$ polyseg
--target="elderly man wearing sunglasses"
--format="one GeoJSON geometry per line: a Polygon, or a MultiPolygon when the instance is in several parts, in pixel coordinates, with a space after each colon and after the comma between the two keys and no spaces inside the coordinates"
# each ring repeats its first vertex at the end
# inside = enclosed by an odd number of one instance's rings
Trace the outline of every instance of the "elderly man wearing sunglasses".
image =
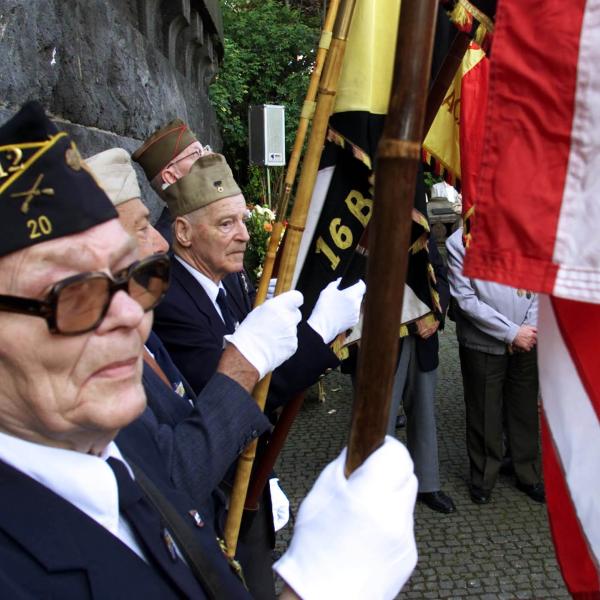
{"type": "MultiPolygon", "coordinates": [[[[114,207],[86,169],[73,142],[47,119],[39,105],[30,103],[0,129],[0,224],[0,293],[5,298],[0,311],[0,534],[0,588],[3,597],[118,598],[245,598],[250,597],[221,553],[211,526],[200,519],[195,501],[172,484],[149,423],[139,418],[147,406],[141,379],[143,348],[151,326],[151,308],[164,292],[167,271],[162,257],[140,262],[137,246],[118,221],[114,207]]],[[[406,450],[391,439],[347,480],[343,477],[343,454],[327,468],[307,499],[308,508],[299,514],[295,541],[278,568],[288,583],[286,597],[317,597],[322,593],[326,597],[393,597],[417,561],[411,519],[417,485],[406,450]],[[353,549],[347,542],[359,523],[361,546],[353,549]],[[372,508],[372,498],[385,498],[388,509],[372,508]],[[398,477],[399,461],[406,466],[398,477]]],[[[300,300],[290,296],[289,311],[296,314],[300,300]]]]}

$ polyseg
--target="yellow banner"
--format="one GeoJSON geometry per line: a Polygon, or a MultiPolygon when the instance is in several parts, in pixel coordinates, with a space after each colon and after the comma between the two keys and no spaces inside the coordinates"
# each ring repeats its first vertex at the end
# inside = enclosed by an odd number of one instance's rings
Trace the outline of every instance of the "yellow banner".
{"type": "Polygon", "coordinates": [[[359,0],[356,5],[347,40],[345,55],[339,82],[334,112],[363,111],[373,114],[387,114],[390,94],[400,7],[400,0],[359,0]]]}
{"type": "Polygon", "coordinates": [[[423,145],[424,150],[431,155],[448,171],[457,179],[461,177],[460,158],[460,117],[461,85],[462,77],[480,61],[485,57],[485,52],[478,47],[471,46],[467,51],[451,85],[450,86],[423,145]]]}

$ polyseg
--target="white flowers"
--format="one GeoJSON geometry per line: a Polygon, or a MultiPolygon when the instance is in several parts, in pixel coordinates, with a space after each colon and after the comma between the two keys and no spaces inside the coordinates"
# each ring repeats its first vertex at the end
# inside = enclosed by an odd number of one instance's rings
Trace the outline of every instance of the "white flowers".
{"type": "Polygon", "coordinates": [[[270,222],[274,221],[276,217],[275,212],[271,210],[268,206],[261,206],[257,204],[253,207],[252,211],[264,218],[270,222]]]}

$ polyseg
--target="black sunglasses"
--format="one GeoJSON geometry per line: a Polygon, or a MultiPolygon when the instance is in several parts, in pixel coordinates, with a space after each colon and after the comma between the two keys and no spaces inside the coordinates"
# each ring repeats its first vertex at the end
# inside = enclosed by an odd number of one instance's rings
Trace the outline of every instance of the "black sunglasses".
{"type": "Polygon", "coordinates": [[[123,290],[146,311],[153,309],[165,295],[169,284],[170,260],[166,254],[158,254],[136,262],[113,276],[100,272],[88,272],[69,277],[54,284],[44,300],[40,300],[4,295],[0,295],[0,311],[36,316],[46,319],[50,332],[65,335],[77,335],[96,329],[105,317],[113,297],[119,290],[123,290]]]}

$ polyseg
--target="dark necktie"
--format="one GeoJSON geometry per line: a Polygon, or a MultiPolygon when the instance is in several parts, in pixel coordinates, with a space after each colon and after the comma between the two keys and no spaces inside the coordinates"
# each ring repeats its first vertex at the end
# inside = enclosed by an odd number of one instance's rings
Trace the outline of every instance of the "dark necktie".
{"type": "Polygon", "coordinates": [[[201,594],[201,588],[189,569],[176,553],[174,541],[170,534],[162,524],[160,516],[147,499],[140,487],[130,475],[125,465],[121,460],[112,457],[107,459],[107,463],[112,469],[117,480],[120,512],[130,525],[138,542],[145,552],[147,558],[154,567],[183,594],[188,597],[196,597],[201,594]]]}
{"type": "Polygon", "coordinates": [[[225,324],[226,334],[230,334],[234,333],[235,329],[235,321],[233,316],[229,308],[227,301],[226,294],[223,288],[220,288],[218,292],[217,299],[217,303],[221,311],[222,316],[225,324]]]}

